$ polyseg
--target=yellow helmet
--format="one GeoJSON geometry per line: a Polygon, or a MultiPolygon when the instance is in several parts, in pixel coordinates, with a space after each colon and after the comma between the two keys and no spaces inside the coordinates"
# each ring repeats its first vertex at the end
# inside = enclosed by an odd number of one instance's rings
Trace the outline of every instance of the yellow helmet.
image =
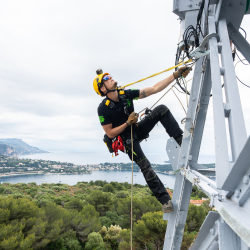
{"type": "Polygon", "coordinates": [[[93,83],[93,87],[96,93],[101,96],[105,96],[103,95],[102,95],[99,89],[100,85],[102,81],[102,79],[105,75],[109,75],[109,73],[103,73],[102,69],[99,69],[96,71],[97,75],[94,79],[93,83]]]}

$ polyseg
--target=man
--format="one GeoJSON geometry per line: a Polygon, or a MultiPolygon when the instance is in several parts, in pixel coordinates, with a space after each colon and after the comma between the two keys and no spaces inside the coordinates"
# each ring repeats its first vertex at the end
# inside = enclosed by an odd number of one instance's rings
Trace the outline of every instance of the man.
{"type": "Polygon", "coordinates": [[[109,73],[103,73],[101,69],[97,70],[97,75],[94,80],[93,86],[96,93],[102,96],[106,96],[105,100],[101,102],[98,108],[98,113],[101,124],[108,138],[112,139],[118,136],[122,138],[124,149],[132,160],[132,152],[133,154],[133,159],[140,168],[149,187],[162,206],[164,213],[168,213],[173,211],[173,207],[171,199],[164,186],[152,168],[150,163],[144,154],[140,146],[140,141],[146,138],[155,125],[160,121],[163,126],[170,137],[173,137],[179,145],[181,145],[183,132],[168,108],[164,105],[160,105],[155,108],[141,121],[137,123],[138,116],[134,111],[133,100],[146,98],[163,90],[168,86],[176,79],[182,76],[186,77],[191,69],[186,66],[181,68],[166,78],[155,84],[154,86],[145,88],[140,90],[133,89],[118,91],[116,82],[109,73]],[[131,146],[131,126],[133,126],[133,152],[131,146]]]}

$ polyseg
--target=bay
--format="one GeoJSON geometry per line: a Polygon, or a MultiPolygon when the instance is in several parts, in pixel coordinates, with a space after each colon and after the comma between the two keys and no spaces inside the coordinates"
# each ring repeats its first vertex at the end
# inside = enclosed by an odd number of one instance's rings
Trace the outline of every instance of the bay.
{"type": "MultiPolygon", "coordinates": [[[[132,171],[93,171],[92,174],[74,175],[60,174],[40,174],[15,176],[3,177],[0,178],[0,183],[6,183],[6,182],[15,184],[16,183],[25,183],[36,182],[37,185],[41,185],[43,183],[62,183],[70,185],[74,185],[78,182],[84,181],[87,182],[99,180],[105,180],[108,182],[114,181],[119,182],[126,182],[131,183],[132,171]]],[[[156,173],[166,188],[167,187],[173,189],[175,180],[175,176],[171,175],[167,175],[156,173]]],[[[146,185],[146,182],[142,173],[140,172],[134,172],[133,183],[136,184],[146,185]]]]}
{"type": "MultiPolygon", "coordinates": [[[[36,154],[32,155],[20,155],[19,158],[21,159],[25,158],[30,159],[47,160],[65,162],[72,163],[80,165],[93,164],[98,164],[106,162],[115,163],[129,163],[131,162],[129,158],[125,153],[119,152],[119,154],[116,158],[111,156],[113,155],[108,152],[81,152],[71,151],[47,150],[51,153],[36,154]]],[[[163,164],[165,163],[163,162],[168,160],[167,154],[160,154],[148,153],[146,154],[148,159],[151,163],[159,164],[163,164]]]]}

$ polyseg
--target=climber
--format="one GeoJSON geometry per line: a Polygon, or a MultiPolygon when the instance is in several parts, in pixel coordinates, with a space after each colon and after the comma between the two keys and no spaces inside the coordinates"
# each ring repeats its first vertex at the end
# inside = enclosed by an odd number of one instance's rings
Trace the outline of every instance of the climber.
{"type": "Polygon", "coordinates": [[[173,211],[173,206],[169,195],[161,181],[153,170],[149,161],[143,152],[140,145],[140,141],[148,137],[149,132],[153,129],[156,124],[160,121],[163,126],[170,137],[173,137],[179,145],[181,145],[183,132],[170,111],[165,105],[159,105],[147,114],[141,121],[137,123],[139,115],[134,112],[133,100],[143,99],[161,91],[171,84],[176,79],[180,77],[186,77],[192,68],[185,66],[180,68],[171,75],[155,84],[154,86],[145,88],[140,90],[136,89],[118,90],[116,82],[109,73],[105,73],[100,69],[96,71],[97,75],[93,82],[93,86],[96,93],[103,97],[106,97],[100,104],[98,108],[98,115],[102,126],[106,134],[104,137],[104,141],[107,145],[110,151],[113,153],[114,145],[118,145],[124,148],[124,152],[128,154],[129,158],[132,159],[132,152],[133,154],[133,159],[137,164],[139,166],[150,189],[161,204],[164,213],[169,213],[173,211]],[[131,146],[131,125],[133,129],[133,153],[131,146]],[[119,144],[115,143],[119,137],[119,144]]]}

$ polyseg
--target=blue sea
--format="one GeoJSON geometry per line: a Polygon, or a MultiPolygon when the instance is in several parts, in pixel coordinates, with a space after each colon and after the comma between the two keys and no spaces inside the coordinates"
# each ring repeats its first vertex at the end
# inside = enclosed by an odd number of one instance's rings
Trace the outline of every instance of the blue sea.
{"type": "MultiPolygon", "coordinates": [[[[44,175],[45,174],[39,175],[36,174],[32,175],[13,176],[9,177],[0,177],[0,183],[8,182],[9,183],[26,183],[35,182],[39,185],[43,183],[64,183],[70,185],[74,185],[82,181],[88,182],[92,180],[94,181],[99,180],[105,180],[108,182],[114,181],[119,182],[126,182],[131,183],[132,175],[132,171],[93,171],[92,174],[74,175],[65,175],[54,174],[44,175]]],[[[167,187],[172,189],[174,186],[175,176],[171,175],[157,174],[161,180],[163,184],[167,187]]],[[[146,185],[146,182],[141,172],[133,172],[133,183],[141,184],[142,185],[146,185]]]]}

